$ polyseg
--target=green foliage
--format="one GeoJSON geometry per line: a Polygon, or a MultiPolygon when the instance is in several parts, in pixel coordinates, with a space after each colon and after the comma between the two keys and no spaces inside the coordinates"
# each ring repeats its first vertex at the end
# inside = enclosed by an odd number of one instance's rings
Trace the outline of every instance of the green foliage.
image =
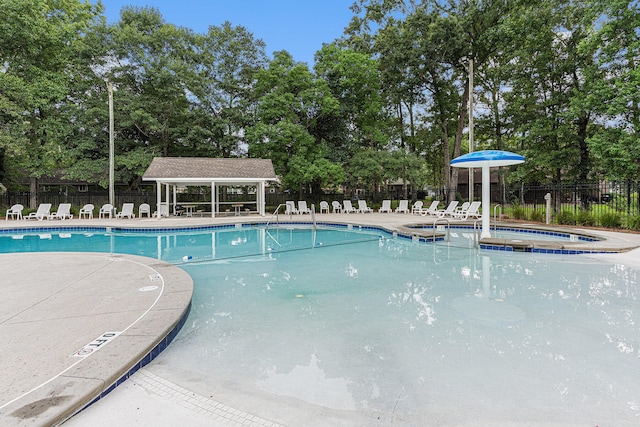
{"type": "Polygon", "coordinates": [[[595,218],[588,210],[584,209],[579,209],[575,216],[575,220],[577,225],[586,226],[593,226],[597,223],[595,218]]]}
{"type": "Polygon", "coordinates": [[[521,220],[526,219],[526,210],[520,205],[517,204],[512,206],[511,211],[511,216],[515,219],[521,220]]]}
{"type": "Polygon", "coordinates": [[[555,217],[556,223],[564,225],[575,225],[576,223],[576,216],[573,211],[574,210],[566,209],[561,209],[560,211],[556,213],[555,217]]]}
{"type": "Polygon", "coordinates": [[[626,228],[637,231],[640,230],[640,215],[634,215],[632,216],[628,216],[626,220],[626,228]]]}
{"type": "Polygon", "coordinates": [[[599,216],[598,221],[601,226],[609,228],[620,228],[622,224],[622,220],[621,216],[617,213],[613,212],[608,212],[599,216]]]}
{"type": "Polygon", "coordinates": [[[529,220],[536,222],[544,222],[545,220],[545,215],[543,211],[539,210],[532,210],[529,215],[529,220]]]}
{"type": "MultiPolygon", "coordinates": [[[[201,34],[168,23],[155,8],[124,7],[118,22],[106,25],[101,5],[83,0],[1,0],[0,13],[0,179],[7,184],[63,170],[66,177],[105,183],[108,151],[106,78],[115,85],[116,179],[135,185],[152,156],[271,157],[285,187],[310,194],[345,184],[376,190],[389,180],[411,182],[416,188],[453,186],[449,160],[465,151],[468,111],[470,62],[473,58],[474,96],[483,106],[472,111],[477,128],[474,148],[510,149],[525,154],[528,162],[509,171],[508,181],[544,183],[570,179],[580,182],[593,175],[629,179],[640,173],[640,73],[636,70],[640,49],[640,19],[635,2],[625,0],[606,2],[472,2],[457,0],[442,3],[393,0],[361,0],[354,7],[354,19],[343,38],[318,50],[314,72],[282,50],[267,61],[264,42],[255,39],[248,29],[226,22],[201,34]]],[[[580,212],[572,220],[587,225],[595,220],[580,212]]],[[[523,220],[528,212],[516,206],[511,215],[523,220]]]]}
{"type": "Polygon", "coordinates": [[[317,123],[323,117],[338,115],[339,105],[324,80],[316,79],[309,71],[305,64],[296,63],[287,52],[277,52],[267,70],[260,70],[256,76],[255,95],[259,98],[254,126],[247,126],[246,133],[249,144],[249,154],[253,157],[272,158],[276,172],[281,176],[286,187],[305,193],[319,193],[323,187],[335,187],[345,178],[342,166],[330,161],[325,143],[318,135],[314,135],[317,123]]]}

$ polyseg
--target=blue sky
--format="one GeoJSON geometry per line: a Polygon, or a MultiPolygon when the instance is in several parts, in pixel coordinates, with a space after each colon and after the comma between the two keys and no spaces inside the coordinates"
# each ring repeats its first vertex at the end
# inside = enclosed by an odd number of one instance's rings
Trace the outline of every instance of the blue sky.
{"type": "Polygon", "coordinates": [[[109,23],[117,22],[121,8],[128,5],[154,7],[159,10],[166,22],[179,26],[187,27],[199,33],[205,33],[210,25],[218,26],[227,21],[236,26],[241,25],[248,29],[255,37],[263,40],[266,44],[267,53],[271,58],[274,51],[287,50],[296,61],[306,62],[311,68],[315,52],[321,48],[323,43],[329,43],[342,35],[352,16],[349,7],[355,0],[102,0],[105,10],[105,15],[109,23]]]}

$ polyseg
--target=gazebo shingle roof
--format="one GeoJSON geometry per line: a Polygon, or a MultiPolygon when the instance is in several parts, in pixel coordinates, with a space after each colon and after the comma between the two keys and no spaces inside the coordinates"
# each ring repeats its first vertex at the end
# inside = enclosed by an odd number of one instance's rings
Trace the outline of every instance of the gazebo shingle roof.
{"type": "Polygon", "coordinates": [[[229,158],[204,158],[182,157],[155,157],[143,175],[143,180],[170,179],[220,179],[277,180],[271,159],[229,158]]]}

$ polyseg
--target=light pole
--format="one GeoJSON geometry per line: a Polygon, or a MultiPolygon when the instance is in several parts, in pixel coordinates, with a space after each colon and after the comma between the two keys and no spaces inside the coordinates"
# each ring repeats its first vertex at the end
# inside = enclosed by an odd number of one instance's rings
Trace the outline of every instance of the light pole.
{"type": "Polygon", "coordinates": [[[115,207],[114,202],[115,197],[114,192],[114,130],[113,97],[113,88],[111,82],[107,80],[108,97],[109,105],[109,204],[115,207]]]}
{"type": "MultiPolygon", "coordinates": [[[[473,56],[469,55],[469,152],[473,154],[473,56]]],[[[469,202],[473,202],[473,173],[474,169],[472,167],[469,171],[469,202]]]]}
{"type": "MultiPolygon", "coordinates": [[[[474,67],[472,55],[470,53],[468,59],[466,56],[461,58],[460,62],[464,67],[468,75],[468,102],[469,136],[469,153],[474,152],[474,133],[473,110],[473,68],[474,67]]],[[[474,168],[469,168],[468,172],[469,174],[469,186],[468,193],[469,201],[472,202],[474,198],[474,168]]]]}
{"type": "MultiPolygon", "coordinates": [[[[473,98],[474,94],[473,77],[473,58],[470,54],[469,61],[468,73],[469,85],[469,153],[472,153],[474,150],[474,133],[473,110],[473,98]]],[[[474,169],[470,167],[469,172],[469,200],[471,203],[474,199],[474,169]]]]}

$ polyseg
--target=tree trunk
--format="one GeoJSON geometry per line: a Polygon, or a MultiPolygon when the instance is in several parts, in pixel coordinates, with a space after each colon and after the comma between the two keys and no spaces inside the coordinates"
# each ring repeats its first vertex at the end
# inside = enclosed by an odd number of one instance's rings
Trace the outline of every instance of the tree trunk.
{"type": "MultiPolygon", "coordinates": [[[[454,146],[453,158],[456,158],[460,156],[463,131],[467,117],[469,92],[468,80],[464,88],[460,109],[456,134],[454,146]]],[[[447,202],[449,203],[455,199],[458,182],[458,176],[459,168],[453,168],[451,175],[451,181],[450,183],[452,191],[447,196],[447,202]]],[[[448,165],[450,160],[445,159],[448,165]]]]}
{"type": "Polygon", "coordinates": [[[32,209],[36,209],[37,207],[37,186],[38,188],[37,182],[37,178],[33,177],[30,177],[30,193],[29,208],[32,209]]]}

